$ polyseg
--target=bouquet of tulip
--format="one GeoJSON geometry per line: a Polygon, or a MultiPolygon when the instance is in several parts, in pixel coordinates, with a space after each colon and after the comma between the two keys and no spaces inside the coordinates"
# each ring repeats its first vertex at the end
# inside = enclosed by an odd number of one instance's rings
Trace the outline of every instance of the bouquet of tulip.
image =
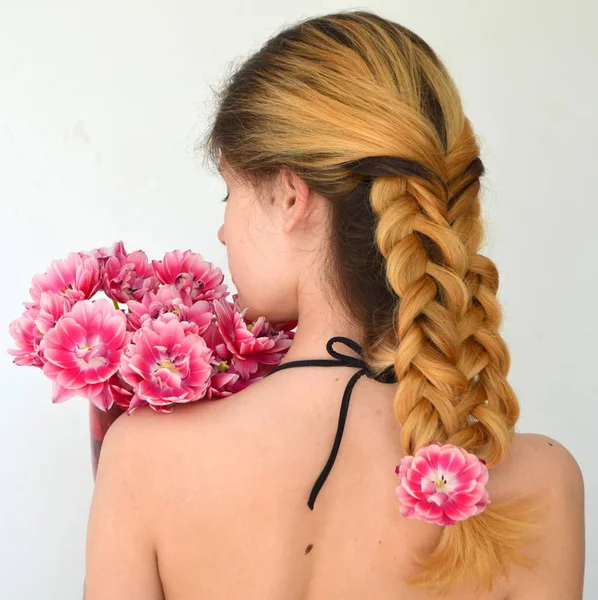
{"type": "Polygon", "coordinates": [[[89,399],[93,467],[95,476],[101,444],[108,427],[121,414],[146,405],[159,412],[170,412],[176,404],[225,398],[261,379],[281,361],[293,339],[296,321],[273,324],[261,317],[251,323],[239,308],[237,295],[229,296],[222,271],[197,253],[177,250],[167,253],[161,261],[149,261],[143,250],[127,253],[121,241],[111,247],[71,253],[63,260],[54,260],[45,274],[34,275],[30,291],[31,300],[23,303],[26,311],[9,325],[17,348],[10,350],[15,364],[39,367],[53,383],[52,400],[59,403],[77,395],[89,399]],[[98,292],[104,296],[91,300],[98,292]]]}

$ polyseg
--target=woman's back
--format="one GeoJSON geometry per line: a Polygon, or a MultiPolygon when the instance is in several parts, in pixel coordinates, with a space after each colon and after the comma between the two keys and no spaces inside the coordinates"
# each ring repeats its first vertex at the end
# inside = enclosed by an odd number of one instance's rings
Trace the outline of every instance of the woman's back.
{"type": "MultiPolygon", "coordinates": [[[[328,369],[308,367],[277,373],[230,398],[188,406],[167,416],[139,410],[132,418],[121,418],[110,432],[113,457],[104,457],[97,484],[115,477],[114,470],[124,470],[128,484],[120,486],[119,494],[131,494],[126,509],[111,524],[123,533],[132,518],[155,551],[161,584],[157,586],[152,570],[137,577],[130,570],[131,561],[146,559],[139,549],[120,547],[114,560],[130,567],[126,574],[138,595],[125,596],[113,566],[105,565],[110,575],[103,579],[101,597],[159,599],[162,586],[166,600],[231,599],[261,600],[396,599],[416,600],[432,597],[404,583],[416,552],[433,549],[442,530],[439,526],[401,518],[394,490],[396,484],[395,465],[400,456],[399,428],[391,406],[396,387],[361,377],[353,392],[344,434],[336,462],[311,511],[306,502],[315,479],[329,453],[336,426],[342,392],[355,369],[341,366],[328,369]],[[139,464],[123,464],[123,456],[139,457],[139,464]],[[132,560],[128,552],[140,554],[132,560]]],[[[574,599],[575,580],[563,584],[562,573],[581,560],[575,541],[580,525],[579,498],[565,487],[579,476],[574,460],[560,445],[544,436],[518,436],[513,445],[512,456],[493,472],[489,490],[497,503],[530,491],[548,500],[550,519],[554,513],[561,517],[534,548],[541,562],[535,575],[518,567],[489,594],[459,587],[447,599],[574,599]],[[562,503],[567,497],[569,514],[562,514],[562,503]]],[[[109,528],[105,518],[89,527],[109,528]]]]}

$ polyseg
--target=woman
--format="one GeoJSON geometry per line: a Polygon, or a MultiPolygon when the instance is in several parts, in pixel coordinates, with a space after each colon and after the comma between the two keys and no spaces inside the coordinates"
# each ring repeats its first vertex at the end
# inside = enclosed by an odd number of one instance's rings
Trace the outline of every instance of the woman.
{"type": "Polygon", "coordinates": [[[210,158],[217,162],[228,189],[225,219],[217,237],[226,245],[230,270],[248,317],[264,315],[273,322],[299,319],[295,339],[280,368],[228,400],[179,407],[169,416],[142,409],[114,424],[104,444],[89,523],[86,600],[309,599],[425,599],[439,592],[446,599],[568,600],[581,598],[584,560],[583,481],[576,461],[564,447],[545,436],[513,434],[519,413],[518,401],[508,382],[509,354],[499,332],[498,276],[493,262],[481,255],[480,178],[484,172],[477,142],[452,79],[430,47],[411,31],[367,11],[349,11],[304,21],[277,34],[239,68],[222,92],[215,120],[203,143],[210,158]],[[465,484],[459,479],[465,471],[475,474],[465,484]]]}

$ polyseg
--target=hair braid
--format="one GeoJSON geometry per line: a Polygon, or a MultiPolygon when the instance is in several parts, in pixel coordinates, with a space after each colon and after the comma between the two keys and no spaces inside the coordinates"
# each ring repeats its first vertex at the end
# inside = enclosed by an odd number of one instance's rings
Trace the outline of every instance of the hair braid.
{"type": "MultiPolygon", "coordinates": [[[[506,378],[509,368],[509,352],[498,330],[501,323],[501,310],[497,299],[498,275],[494,262],[478,253],[483,237],[479,198],[479,178],[485,172],[468,122],[456,151],[460,164],[467,157],[470,165],[461,173],[452,176],[451,156],[447,160],[447,185],[441,184],[441,177],[426,177],[427,167],[412,167],[408,174],[378,176],[372,185],[370,201],[378,220],[375,236],[381,254],[385,257],[387,281],[399,298],[395,316],[394,345],[386,335],[379,344],[370,349],[369,359],[377,370],[394,363],[399,383],[394,402],[396,416],[402,425],[401,440],[405,453],[412,454],[431,441],[458,445],[484,459],[490,468],[497,466],[505,456],[519,413],[518,401],[506,378]]],[[[439,545],[432,554],[417,561],[422,569],[411,581],[437,588],[446,588],[475,574],[479,584],[489,588],[512,560],[528,566],[532,563],[519,550],[520,543],[532,536],[535,506],[518,498],[506,505],[489,507],[484,513],[445,529],[439,545]]]]}
{"type": "Polygon", "coordinates": [[[397,309],[397,337],[400,342],[393,362],[400,384],[395,400],[395,412],[402,425],[402,445],[410,454],[428,442],[435,440],[443,441],[459,432],[460,418],[456,408],[460,394],[466,389],[467,381],[457,365],[460,355],[459,322],[468,302],[468,291],[464,283],[468,258],[465,246],[449,225],[443,188],[427,181],[398,177],[381,177],[374,182],[371,194],[372,207],[379,218],[376,234],[376,240],[381,253],[387,260],[387,279],[400,300],[397,309]]]}

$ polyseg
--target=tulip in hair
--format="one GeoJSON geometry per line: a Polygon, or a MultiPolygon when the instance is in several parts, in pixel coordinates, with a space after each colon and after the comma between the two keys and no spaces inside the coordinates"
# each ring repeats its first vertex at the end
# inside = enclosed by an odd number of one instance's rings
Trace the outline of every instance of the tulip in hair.
{"type": "Polygon", "coordinates": [[[455,445],[434,442],[423,447],[413,456],[405,456],[395,470],[398,476],[399,484],[396,489],[396,494],[402,505],[399,510],[403,516],[441,525],[452,525],[482,512],[490,502],[485,486],[488,480],[488,470],[484,462],[461,447],[455,445]]]}

